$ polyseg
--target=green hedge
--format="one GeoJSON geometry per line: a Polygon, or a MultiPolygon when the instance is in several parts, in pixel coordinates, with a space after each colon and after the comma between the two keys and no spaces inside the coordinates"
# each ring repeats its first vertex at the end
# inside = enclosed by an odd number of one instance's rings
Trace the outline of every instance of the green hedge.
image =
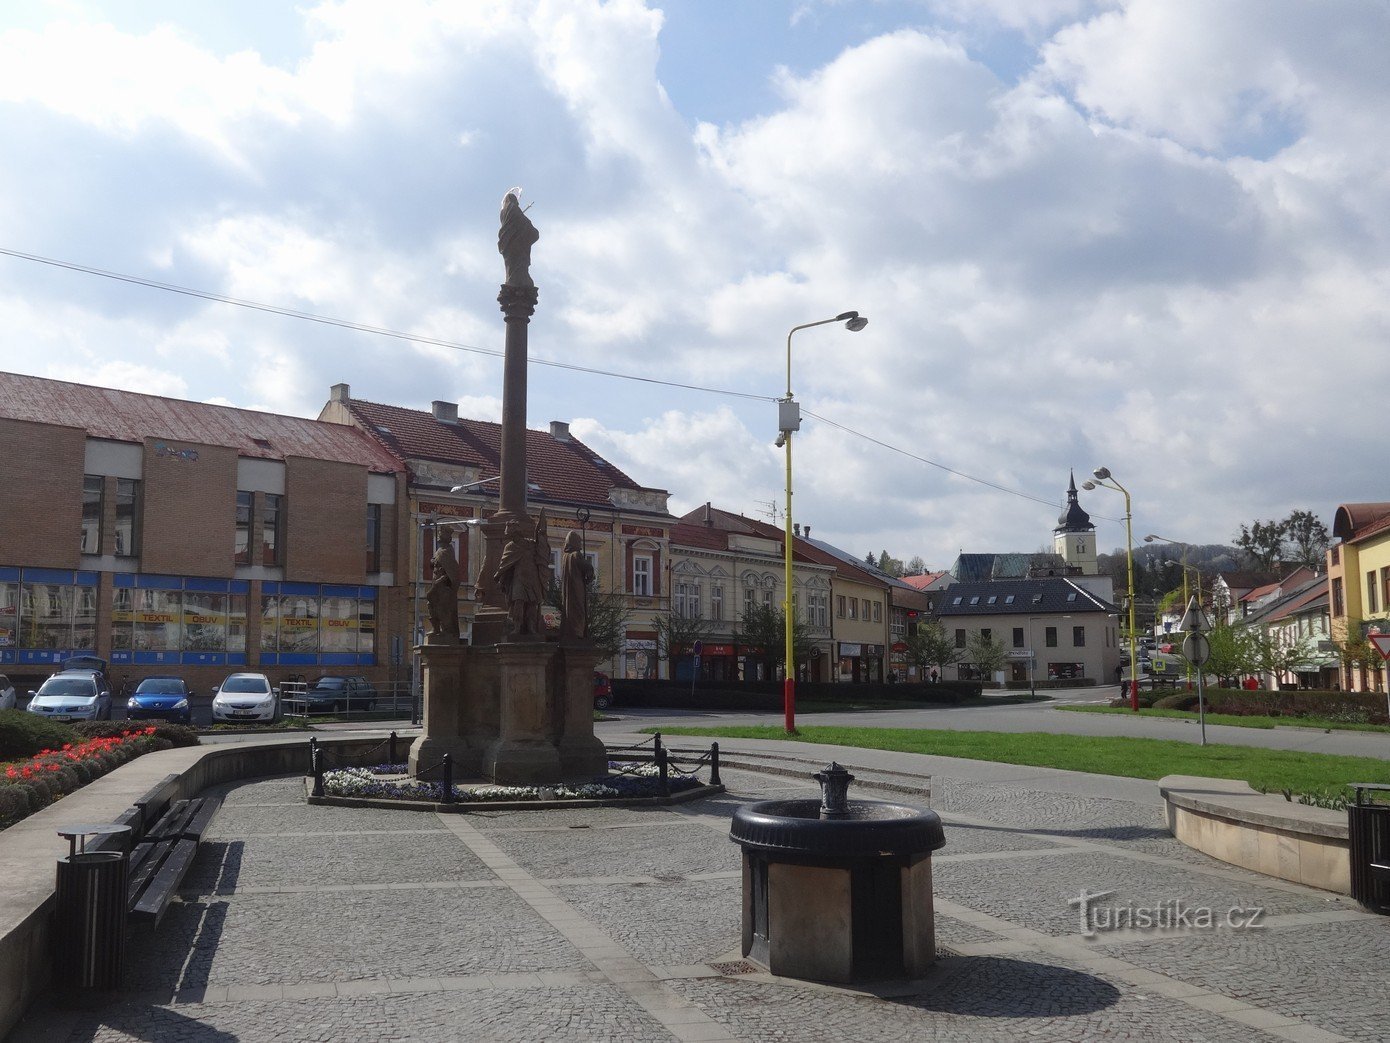
{"type": "MultiPolygon", "coordinates": [[[[783,709],[782,681],[745,682],[696,682],[693,691],[689,681],[634,679],[613,679],[614,705],[657,708],[683,708],[777,712],[783,709]]],[[[918,683],[849,683],[797,682],[796,699],[848,704],[865,699],[919,702],[961,703],[980,696],[982,687],[979,682],[945,681],[936,684],[918,683]]]]}
{"type": "Polygon", "coordinates": [[[130,731],[142,731],[150,727],[155,727],[154,737],[167,742],[170,747],[183,747],[199,745],[199,733],[193,727],[161,721],[88,721],[74,724],[71,730],[83,741],[93,738],[118,736],[130,731]]]}
{"type": "Polygon", "coordinates": [[[74,734],[71,726],[32,714],[25,710],[12,709],[0,711],[0,762],[30,757],[46,749],[60,749],[65,743],[73,742],[74,734]]]}

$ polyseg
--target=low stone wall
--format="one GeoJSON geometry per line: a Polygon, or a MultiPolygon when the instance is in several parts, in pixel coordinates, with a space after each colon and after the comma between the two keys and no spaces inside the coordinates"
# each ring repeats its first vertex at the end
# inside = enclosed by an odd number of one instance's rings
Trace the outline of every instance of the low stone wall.
{"type": "Polygon", "coordinates": [[[1299,804],[1275,795],[1257,793],[1246,782],[1186,776],[1169,776],[1160,780],[1160,792],[1165,801],[1168,829],[1184,844],[1219,860],[1281,879],[1343,894],[1350,894],[1350,861],[1347,817],[1345,812],[1299,804]]]}
{"type": "MultiPolygon", "coordinates": [[[[52,958],[50,930],[57,859],[68,854],[68,845],[56,832],[70,825],[110,822],[171,773],[180,774],[179,797],[186,798],[217,784],[258,777],[307,771],[307,735],[266,737],[263,741],[178,748],[141,756],[0,833],[0,969],[0,1040],[11,1031],[35,997],[49,984],[52,958]]],[[[385,735],[337,739],[318,735],[319,742],[331,761],[363,758],[385,735]]]]}

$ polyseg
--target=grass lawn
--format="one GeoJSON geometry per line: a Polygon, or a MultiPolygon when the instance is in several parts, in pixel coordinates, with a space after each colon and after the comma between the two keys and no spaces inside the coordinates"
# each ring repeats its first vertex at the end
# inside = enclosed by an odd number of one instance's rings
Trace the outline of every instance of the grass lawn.
{"type": "Polygon", "coordinates": [[[925,701],[914,701],[877,698],[857,698],[850,701],[840,701],[797,698],[796,703],[796,713],[828,713],[854,711],[876,711],[881,710],[951,708],[994,706],[1034,702],[1042,703],[1052,701],[1051,697],[1042,695],[1032,696],[1025,692],[1008,695],[965,699],[959,702],[925,701]]]}
{"type": "Polygon", "coordinates": [[[936,755],[1156,780],[1171,773],[1243,780],[1256,789],[1275,793],[1286,789],[1295,793],[1328,794],[1342,792],[1347,782],[1390,782],[1390,761],[1365,758],[1216,744],[1203,747],[1190,742],[1122,737],[1092,737],[1046,734],[808,726],[789,737],[779,726],[715,728],[663,728],[661,734],[763,739],[789,739],[804,742],[936,755]]]}
{"type": "MultiPolygon", "coordinates": [[[[1270,729],[1277,726],[1314,728],[1326,730],[1339,730],[1381,732],[1390,732],[1390,726],[1340,721],[1319,717],[1273,716],[1217,714],[1207,712],[1206,723],[1242,727],[1270,729]]],[[[1165,708],[1144,708],[1139,711],[1140,716],[1163,717],[1198,721],[1198,712],[1165,708]]],[[[1090,705],[1058,706],[1058,709],[1072,712],[1123,714],[1134,714],[1130,708],[1090,705]]]]}

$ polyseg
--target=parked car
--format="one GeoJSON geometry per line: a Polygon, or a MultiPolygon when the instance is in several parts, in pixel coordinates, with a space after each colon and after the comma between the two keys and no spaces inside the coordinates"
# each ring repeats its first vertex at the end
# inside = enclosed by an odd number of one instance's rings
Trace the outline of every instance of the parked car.
{"type": "Polygon", "coordinates": [[[104,674],[93,670],[64,670],[46,679],[36,692],[31,692],[27,711],[61,721],[107,719],[111,718],[111,691],[104,674]]]}
{"type": "Polygon", "coordinates": [[[605,674],[595,671],[594,676],[594,707],[601,710],[609,708],[612,704],[612,687],[610,678],[605,674]]]}
{"type": "Polygon", "coordinates": [[[236,673],[227,677],[214,691],[212,706],[213,722],[273,722],[279,715],[279,692],[271,685],[267,675],[259,673],[236,673]]]}
{"type": "Polygon", "coordinates": [[[151,676],[141,680],[126,705],[128,718],[133,720],[148,719],[162,719],[184,724],[191,724],[191,713],[189,701],[191,693],[183,679],[172,676],[151,676]]]}
{"type": "Polygon", "coordinates": [[[15,709],[17,695],[13,685],[6,676],[0,674],[0,710],[11,709],[15,709]]]}
{"type": "Polygon", "coordinates": [[[328,675],[318,678],[302,697],[309,712],[320,712],[369,711],[375,708],[377,693],[374,687],[365,677],[328,675]]]}

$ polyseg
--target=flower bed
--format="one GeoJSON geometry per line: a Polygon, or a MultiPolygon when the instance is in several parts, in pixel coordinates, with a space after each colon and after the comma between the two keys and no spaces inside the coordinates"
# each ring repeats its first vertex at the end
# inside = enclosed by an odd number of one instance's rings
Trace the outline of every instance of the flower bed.
{"type": "Polygon", "coordinates": [[[141,754],[169,747],[168,741],[155,737],[156,727],[126,729],[118,735],[94,737],[84,741],[67,743],[56,749],[44,749],[30,757],[6,765],[0,780],[0,829],[13,824],[141,754]]]}
{"type": "MultiPolygon", "coordinates": [[[[461,802],[513,802],[567,800],[594,800],[659,796],[661,791],[658,770],[654,764],[614,765],[609,766],[626,774],[604,776],[587,783],[541,786],[453,785],[454,800],[461,802]]],[[[345,768],[324,772],[324,792],[330,796],[418,801],[437,803],[443,799],[443,782],[398,777],[406,771],[406,765],[379,765],[368,768],[345,768]]],[[[698,778],[672,771],[668,788],[673,792],[700,786],[698,778]]]]}

